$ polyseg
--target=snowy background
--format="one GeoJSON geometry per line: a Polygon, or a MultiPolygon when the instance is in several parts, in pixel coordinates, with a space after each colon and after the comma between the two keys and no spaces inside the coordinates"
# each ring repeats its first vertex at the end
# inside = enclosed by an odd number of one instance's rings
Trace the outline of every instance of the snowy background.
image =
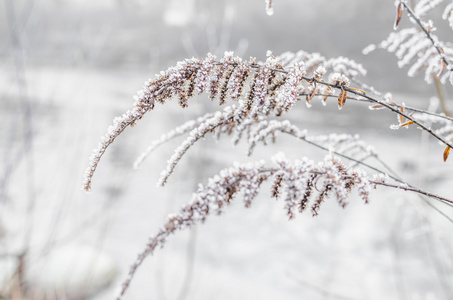
{"type": "MultiPolygon", "coordinates": [[[[247,158],[245,144],[234,147],[227,138],[217,143],[209,137],[191,149],[165,188],[155,186],[161,171],[180,139],[158,149],[139,170],[132,170],[132,163],[152,140],[188,120],[218,108],[203,96],[193,99],[188,109],[182,110],[176,102],[157,107],[133,128],[127,130],[106,153],[94,178],[92,194],[81,191],[82,176],[91,152],[114,118],[131,108],[133,94],[154,74],[187,57],[204,57],[208,51],[221,56],[226,49],[246,58],[254,56],[263,61],[268,48],[276,54],[301,49],[331,57],[343,55],[362,63],[369,73],[367,81],[380,90],[392,92],[398,101],[425,109],[434,90],[419,78],[408,79],[404,70],[398,70],[393,55],[378,51],[363,57],[362,49],[385,38],[392,29],[395,10],[392,1],[320,0],[275,0],[273,17],[266,16],[264,1],[154,0],[5,0],[0,3],[0,180],[0,295],[11,286],[20,255],[24,254],[24,272],[33,300],[43,294],[49,299],[111,299],[150,234],[156,233],[168,214],[176,212],[191,196],[197,185],[234,162],[268,158],[282,150],[291,158],[322,159],[325,153],[302,142],[281,136],[277,144],[258,148],[252,158],[247,158]]],[[[266,187],[250,209],[244,209],[239,198],[221,218],[214,216],[191,232],[179,232],[140,268],[125,298],[134,299],[453,299],[453,252],[452,223],[412,194],[382,189],[371,194],[371,204],[365,205],[353,197],[345,211],[329,200],[314,219],[309,212],[288,223],[282,203],[269,198],[266,187]]],[[[383,159],[409,182],[451,198],[451,165],[441,162],[442,148],[414,129],[391,131],[389,125],[395,123],[395,116],[385,111],[370,112],[366,106],[352,103],[339,112],[335,104],[314,103],[311,109],[302,104],[287,115],[290,120],[313,135],[333,133],[360,134],[363,140],[374,146],[383,159]]],[[[439,206],[451,216],[451,208],[439,206]]]]}

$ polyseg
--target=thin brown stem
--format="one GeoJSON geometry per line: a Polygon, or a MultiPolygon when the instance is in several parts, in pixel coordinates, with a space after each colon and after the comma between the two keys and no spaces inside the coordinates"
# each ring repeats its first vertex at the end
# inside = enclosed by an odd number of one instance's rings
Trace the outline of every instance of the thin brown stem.
{"type": "Polygon", "coordinates": [[[367,95],[365,95],[352,89],[345,87],[344,88],[345,90],[349,92],[363,97],[371,101],[383,106],[396,113],[411,121],[422,129],[429,133],[431,135],[444,144],[452,148],[453,148],[453,144],[447,141],[443,138],[435,133],[428,127],[410,115],[404,112],[402,112],[398,109],[396,108],[392,105],[384,101],[378,100],[374,98],[367,95]]]}
{"type": "MultiPolygon", "coordinates": [[[[102,142],[98,148],[93,153],[94,157],[90,165],[85,174],[84,186],[83,188],[87,191],[91,191],[91,179],[96,169],[100,159],[104,154],[106,149],[111,145],[118,135],[124,131],[126,127],[131,126],[147,112],[154,108],[154,102],[162,102],[167,98],[166,91],[171,87],[171,83],[165,83],[153,92],[154,96],[151,100],[138,104],[142,109],[138,114],[134,115],[131,113],[125,114],[125,119],[118,123],[114,133],[108,135],[106,140],[102,142]]],[[[447,141],[424,124],[391,103],[383,100],[379,100],[366,94],[366,93],[360,90],[348,87],[344,84],[340,83],[335,84],[326,82],[318,77],[314,77],[301,76],[300,79],[313,84],[320,84],[328,87],[332,89],[336,89],[344,93],[342,97],[346,97],[346,92],[356,95],[371,102],[378,104],[411,121],[423,130],[427,132],[441,142],[451,148],[453,148],[453,143],[447,141]]],[[[272,71],[287,74],[290,72],[280,67],[276,68],[272,68],[272,71]]],[[[253,62],[250,67],[258,70],[263,67],[253,62]]],[[[227,62],[228,65],[234,67],[239,64],[236,62],[227,62]]],[[[170,170],[169,174],[171,174],[175,164],[173,162],[173,166],[170,166],[170,170]]],[[[222,65],[225,63],[217,62],[213,63],[217,65],[222,65]]],[[[167,176],[160,182],[164,185],[167,176]]],[[[209,128],[209,130],[213,130],[215,128],[209,128]]]]}
{"type": "MultiPolygon", "coordinates": [[[[336,151],[332,151],[334,154],[338,156],[349,160],[366,167],[370,169],[379,173],[385,174],[387,173],[383,171],[364,162],[360,160],[358,160],[354,158],[343,154],[336,151]]],[[[312,145],[318,148],[326,151],[330,151],[328,148],[309,140],[308,140],[304,137],[300,137],[293,133],[289,131],[281,131],[283,132],[290,135],[300,139],[311,145],[312,145]]],[[[390,178],[396,181],[405,184],[407,183],[394,176],[387,174],[390,178]]]]}
{"type": "MultiPolygon", "coordinates": [[[[319,80],[313,77],[302,76],[301,78],[306,81],[309,82],[321,84],[338,90],[346,91],[353,94],[357,95],[369,100],[371,102],[381,105],[411,121],[427,132],[441,142],[447,146],[453,148],[453,143],[448,142],[440,136],[435,133],[429,128],[425,125],[408,114],[399,110],[390,103],[383,101],[379,100],[364,93],[348,87],[341,85],[329,83],[322,80],[319,80]]],[[[273,71],[288,74],[289,72],[281,68],[272,68],[273,71]]],[[[254,64],[250,66],[255,69],[259,69],[262,67],[258,64],[254,64]]],[[[235,66],[239,64],[234,62],[230,64],[235,66]]],[[[220,62],[216,62],[217,66],[218,65],[224,64],[220,62]]]]}
{"type": "Polygon", "coordinates": [[[433,75],[433,80],[435,84],[436,91],[438,95],[442,109],[446,116],[451,116],[451,115],[446,105],[446,102],[442,87],[439,79],[437,75],[433,75]]]}
{"type": "MultiPolygon", "coordinates": [[[[309,82],[314,82],[339,90],[343,90],[348,92],[365,98],[372,102],[383,106],[400,115],[414,123],[444,144],[453,149],[453,144],[448,142],[440,136],[435,133],[429,128],[425,125],[406,113],[401,111],[393,106],[392,104],[382,101],[358,91],[347,87],[336,84],[329,83],[322,80],[318,80],[313,77],[302,76],[302,80],[303,79],[309,82]]],[[[287,74],[288,71],[281,69],[273,69],[274,71],[283,73],[287,74]]],[[[260,68],[260,65],[253,65],[252,68],[260,68]]]]}
{"type": "MultiPolygon", "coordinates": [[[[409,111],[434,116],[443,119],[451,121],[453,121],[453,117],[442,114],[440,114],[409,106],[404,106],[404,109],[409,111]]],[[[349,96],[345,97],[349,100],[361,102],[375,103],[373,101],[366,99],[362,99],[359,97],[353,96],[355,97],[349,96]]],[[[325,94],[315,94],[315,96],[333,98],[337,99],[338,97],[337,95],[325,94]]],[[[403,106],[396,103],[387,103],[398,109],[398,110],[402,108],[403,106]]],[[[301,97],[305,96],[309,96],[312,94],[306,93],[301,93],[297,96],[301,97]]],[[[363,94],[358,95],[362,97],[363,94]]]]}
{"type": "MultiPolygon", "coordinates": [[[[453,204],[453,200],[443,197],[433,193],[431,193],[415,187],[413,187],[407,184],[398,184],[400,185],[379,181],[373,180],[369,180],[371,184],[389,187],[406,191],[408,191],[412,192],[432,198],[438,200],[447,204],[453,204]]],[[[274,168],[265,168],[267,169],[262,169],[258,172],[261,173],[268,173],[271,175],[278,171],[278,169],[274,168]]],[[[315,171],[310,171],[310,173],[320,175],[324,175],[327,173],[323,172],[315,171]]],[[[343,180],[349,179],[348,177],[344,177],[343,180]]]]}
{"type": "Polygon", "coordinates": [[[446,203],[453,204],[453,200],[448,199],[429,192],[424,191],[418,188],[409,186],[410,185],[398,185],[384,182],[374,181],[370,181],[374,184],[383,186],[390,187],[407,191],[415,192],[415,193],[423,195],[446,203]]]}

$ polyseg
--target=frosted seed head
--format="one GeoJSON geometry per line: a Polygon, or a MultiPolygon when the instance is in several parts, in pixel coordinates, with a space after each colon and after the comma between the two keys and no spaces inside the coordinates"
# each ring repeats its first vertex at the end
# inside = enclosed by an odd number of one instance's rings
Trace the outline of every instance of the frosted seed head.
{"type": "Polygon", "coordinates": [[[319,80],[320,79],[323,77],[326,72],[326,68],[325,67],[321,65],[322,66],[318,66],[314,73],[315,78],[319,80]]]}
{"type": "Polygon", "coordinates": [[[344,74],[336,73],[332,73],[330,77],[331,82],[333,85],[346,86],[344,87],[349,86],[350,82],[348,78],[344,74]]]}

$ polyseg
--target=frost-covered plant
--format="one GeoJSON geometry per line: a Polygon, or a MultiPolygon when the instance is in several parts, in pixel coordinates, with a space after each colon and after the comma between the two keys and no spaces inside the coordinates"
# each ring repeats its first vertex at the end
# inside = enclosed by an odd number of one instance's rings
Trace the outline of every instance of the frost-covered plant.
{"type": "MultiPolygon", "coordinates": [[[[286,113],[303,101],[309,109],[312,101],[320,100],[323,104],[333,97],[341,110],[348,101],[366,102],[371,110],[386,109],[397,115],[398,124],[390,124],[390,128],[397,129],[413,125],[437,139],[445,148],[443,155],[445,162],[453,143],[453,119],[444,114],[435,113],[396,103],[389,94],[383,95],[368,85],[359,82],[358,77],[367,75],[364,67],[350,59],[343,57],[327,59],[320,54],[301,51],[294,53],[288,52],[276,57],[268,50],[266,61],[260,62],[255,58],[245,60],[227,51],[221,59],[209,54],[203,59],[193,58],[182,61],[148,81],[136,97],[133,108],[117,118],[92,154],[83,185],[84,190],[91,191],[93,176],[101,158],[106,150],[128,126],[133,126],[159,103],[163,104],[169,100],[177,100],[183,108],[188,106],[191,98],[202,93],[222,105],[228,101],[233,103],[222,110],[210,113],[188,122],[161,136],[136,161],[134,166],[138,167],[154,149],[178,136],[187,136],[168,161],[167,167],[162,173],[159,184],[165,185],[181,159],[194,144],[211,133],[217,138],[232,134],[234,145],[243,140],[248,144],[248,156],[260,144],[275,142],[278,134],[286,134],[328,152],[324,161],[316,163],[306,157],[293,161],[286,160],[283,154],[273,157],[270,165],[262,161],[242,165],[238,164],[224,170],[209,180],[207,185],[201,185],[188,204],[176,214],[169,216],[167,221],[157,234],[152,236],[145,248],[131,267],[127,280],[123,284],[118,299],[125,293],[137,269],[146,257],[163,245],[170,234],[204,221],[212,213],[221,214],[227,205],[238,196],[242,198],[246,207],[250,206],[264,182],[271,182],[270,196],[284,201],[287,216],[291,219],[308,209],[314,216],[319,213],[322,203],[330,198],[346,208],[351,191],[355,189],[362,200],[367,204],[371,190],[383,186],[413,192],[452,205],[453,201],[413,186],[402,180],[387,167],[373,148],[360,140],[358,136],[332,134],[321,136],[310,136],[307,131],[299,128],[284,118],[286,113]],[[373,159],[380,167],[366,163],[367,159],[373,159]],[[439,128],[431,129],[431,123],[440,124],[439,128]]],[[[434,29],[431,21],[425,22],[420,18],[443,1],[421,1],[412,10],[405,1],[396,1],[397,11],[396,28],[406,10],[410,18],[418,27],[406,29],[391,34],[379,47],[396,53],[401,67],[412,63],[409,76],[424,71],[426,82],[431,83],[433,78],[438,78],[445,84],[448,78],[453,85],[453,73],[451,62],[453,52],[447,43],[441,43],[433,33],[434,29]]],[[[448,5],[444,11],[444,19],[451,21],[452,6],[448,5]]],[[[266,11],[270,16],[273,12],[272,0],[266,0],[266,11]]],[[[377,46],[372,45],[365,52],[372,50],[377,46]]]]}
{"type": "MultiPolygon", "coordinates": [[[[451,63],[453,56],[453,49],[450,44],[442,41],[433,33],[437,30],[432,20],[422,21],[420,18],[445,0],[427,1],[419,1],[413,10],[408,5],[405,1],[396,1],[397,9],[397,18],[395,22],[395,29],[397,28],[402,17],[403,10],[407,11],[411,22],[416,23],[419,27],[414,27],[406,28],[396,32],[391,32],[387,39],[376,45],[371,45],[364,49],[365,55],[378,47],[386,50],[395,54],[398,59],[398,66],[403,67],[411,65],[408,71],[408,76],[412,77],[423,71],[425,74],[425,82],[432,83],[437,76],[443,84],[448,80],[453,84],[453,75],[451,63]]],[[[443,18],[451,20],[452,3],[445,8],[443,18]]]]}
{"type": "Polygon", "coordinates": [[[237,195],[241,195],[245,206],[249,207],[257,195],[262,183],[266,181],[272,182],[272,188],[269,196],[276,198],[283,198],[287,215],[291,219],[295,217],[295,210],[301,213],[309,207],[313,215],[317,215],[321,205],[331,194],[343,208],[347,205],[347,198],[352,189],[356,188],[363,201],[367,204],[370,190],[379,185],[385,184],[385,177],[381,174],[370,180],[362,170],[355,171],[345,166],[331,154],[327,156],[323,162],[316,163],[305,158],[292,162],[288,160],[281,153],[273,157],[273,166],[266,166],[264,161],[243,165],[236,164],[232,167],[223,170],[216,176],[209,180],[207,186],[200,185],[189,204],[183,207],[178,214],[168,216],[168,220],[155,236],[150,238],[144,251],[138,255],[137,259],[131,267],[128,278],[122,285],[119,298],[125,293],[137,269],[146,257],[154,252],[156,248],[163,246],[169,235],[179,230],[190,228],[197,223],[203,223],[212,211],[219,216],[230,202],[235,199],[237,195]]]}

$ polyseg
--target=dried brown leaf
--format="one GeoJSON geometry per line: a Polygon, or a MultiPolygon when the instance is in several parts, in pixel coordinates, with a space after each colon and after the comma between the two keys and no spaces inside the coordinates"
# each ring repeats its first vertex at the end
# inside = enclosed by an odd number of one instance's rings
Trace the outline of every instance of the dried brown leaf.
{"type": "MultiPolygon", "coordinates": [[[[403,115],[399,114],[401,115],[398,115],[399,122],[402,123],[403,123],[403,115]]],[[[401,107],[400,110],[400,112],[404,112],[404,107],[401,107]]]]}
{"type": "Polygon", "coordinates": [[[343,108],[344,105],[346,101],[347,96],[347,92],[344,90],[342,90],[339,95],[338,100],[338,105],[340,109],[343,108]]]}
{"type": "Polygon", "coordinates": [[[311,94],[306,96],[306,100],[309,105],[311,100],[312,98],[313,100],[313,96],[314,97],[316,93],[316,89],[314,88],[311,94]]]}
{"type": "Polygon", "coordinates": [[[414,124],[414,121],[408,121],[404,123],[399,125],[399,129],[400,128],[411,125],[412,124],[414,124]]]}
{"type": "Polygon", "coordinates": [[[445,150],[444,149],[443,158],[444,162],[446,162],[448,158],[450,150],[451,149],[450,146],[447,146],[445,150]]]}
{"type": "Polygon", "coordinates": [[[401,20],[402,16],[403,7],[403,3],[401,1],[397,7],[397,13],[395,22],[394,27],[395,31],[396,30],[401,20]]]}
{"type": "Polygon", "coordinates": [[[366,95],[366,92],[360,89],[352,88],[350,88],[350,89],[361,93],[365,95],[366,95]]]}

